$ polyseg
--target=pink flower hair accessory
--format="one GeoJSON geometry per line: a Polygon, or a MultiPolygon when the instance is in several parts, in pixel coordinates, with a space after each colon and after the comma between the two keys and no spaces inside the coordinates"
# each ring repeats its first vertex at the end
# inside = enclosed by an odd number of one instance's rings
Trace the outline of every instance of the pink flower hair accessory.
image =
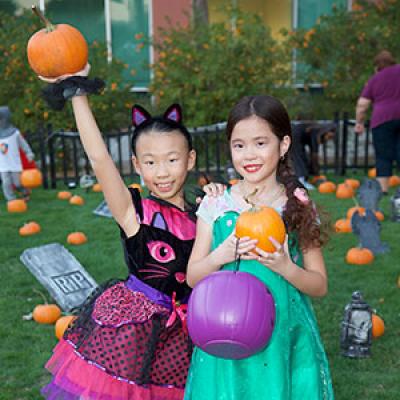
{"type": "Polygon", "coordinates": [[[301,203],[305,204],[308,204],[310,201],[310,199],[305,189],[298,187],[294,190],[293,194],[301,203]]]}

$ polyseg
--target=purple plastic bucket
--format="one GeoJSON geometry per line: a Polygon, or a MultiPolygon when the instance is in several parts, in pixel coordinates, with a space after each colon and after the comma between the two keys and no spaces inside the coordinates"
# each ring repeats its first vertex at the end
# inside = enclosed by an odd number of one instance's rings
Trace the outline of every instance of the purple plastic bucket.
{"type": "Polygon", "coordinates": [[[228,359],[240,359],[248,357],[265,348],[272,334],[275,321],[275,306],[273,297],[264,283],[254,276],[246,272],[224,271],[219,271],[209,275],[198,283],[193,290],[188,303],[187,322],[189,333],[195,345],[211,355],[228,359]]]}

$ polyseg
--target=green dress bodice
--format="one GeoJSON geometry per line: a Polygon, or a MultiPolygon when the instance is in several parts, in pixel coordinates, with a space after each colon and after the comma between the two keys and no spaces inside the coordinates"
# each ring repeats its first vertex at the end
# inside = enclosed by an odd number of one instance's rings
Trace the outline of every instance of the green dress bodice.
{"type": "MultiPolygon", "coordinates": [[[[283,278],[255,260],[241,260],[240,270],[255,275],[268,287],[274,298],[276,309],[276,322],[272,336],[266,348],[253,356],[240,360],[227,360],[210,355],[196,347],[194,351],[185,391],[185,400],[333,400],[334,398],[327,358],[320,337],[314,314],[309,298],[283,278]]],[[[233,231],[239,212],[235,211],[226,211],[215,220],[213,226],[213,248],[217,247],[233,231]]],[[[296,236],[292,234],[289,237],[289,249],[292,260],[301,268],[303,264],[302,255],[297,244],[296,236]]],[[[225,270],[231,270],[235,268],[234,262],[221,267],[225,270]]]]}

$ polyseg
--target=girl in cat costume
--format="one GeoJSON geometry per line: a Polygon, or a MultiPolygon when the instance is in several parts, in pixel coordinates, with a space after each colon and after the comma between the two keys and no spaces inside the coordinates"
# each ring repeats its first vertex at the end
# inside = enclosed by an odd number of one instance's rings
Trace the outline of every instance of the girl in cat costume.
{"type": "Polygon", "coordinates": [[[186,303],[190,290],[186,283],[186,268],[195,235],[195,219],[184,198],[183,189],[187,173],[195,165],[195,156],[190,135],[182,123],[181,107],[175,104],[168,108],[163,117],[152,117],[141,106],[134,106],[132,112],[135,129],[132,141],[133,161],[136,171],[141,175],[151,195],[143,200],[138,191],[126,187],[105,145],[89,106],[86,95],[74,95],[71,100],[81,140],[114,218],[119,225],[129,276],[125,281],[114,281],[104,285],[86,302],[77,318],[56,347],[53,355],[45,367],[53,374],[53,380],[41,391],[46,399],[151,400],[182,400],[192,350],[192,346],[186,330],[185,319],[186,303]]]}

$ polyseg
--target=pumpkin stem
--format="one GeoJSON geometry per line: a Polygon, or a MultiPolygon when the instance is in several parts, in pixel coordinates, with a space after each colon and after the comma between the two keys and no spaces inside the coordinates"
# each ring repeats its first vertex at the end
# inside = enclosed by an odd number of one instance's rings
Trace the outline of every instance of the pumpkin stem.
{"type": "Polygon", "coordinates": [[[45,296],[42,292],[36,289],[33,289],[33,291],[37,293],[41,296],[44,301],[45,304],[48,304],[47,298],[45,296]]]}
{"type": "Polygon", "coordinates": [[[258,192],[258,188],[255,188],[255,190],[246,196],[244,198],[245,201],[253,207],[255,207],[255,204],[248,199],[253,196],[258,192]]]}
{"type": "Polygon", "coordinates": [[[354,195],[353,197],[352,195],[352,199],[355,204],[356,207],[359,207],[359,203],[354,195]]]}
{"type": "Polygon", "coordinates": [[[35,5],[32,5],[32,10],[36,16],[37,15],[40,18],[45,25],[47,33],[55,30],[55,27],[43,14],[35,5]]]}

